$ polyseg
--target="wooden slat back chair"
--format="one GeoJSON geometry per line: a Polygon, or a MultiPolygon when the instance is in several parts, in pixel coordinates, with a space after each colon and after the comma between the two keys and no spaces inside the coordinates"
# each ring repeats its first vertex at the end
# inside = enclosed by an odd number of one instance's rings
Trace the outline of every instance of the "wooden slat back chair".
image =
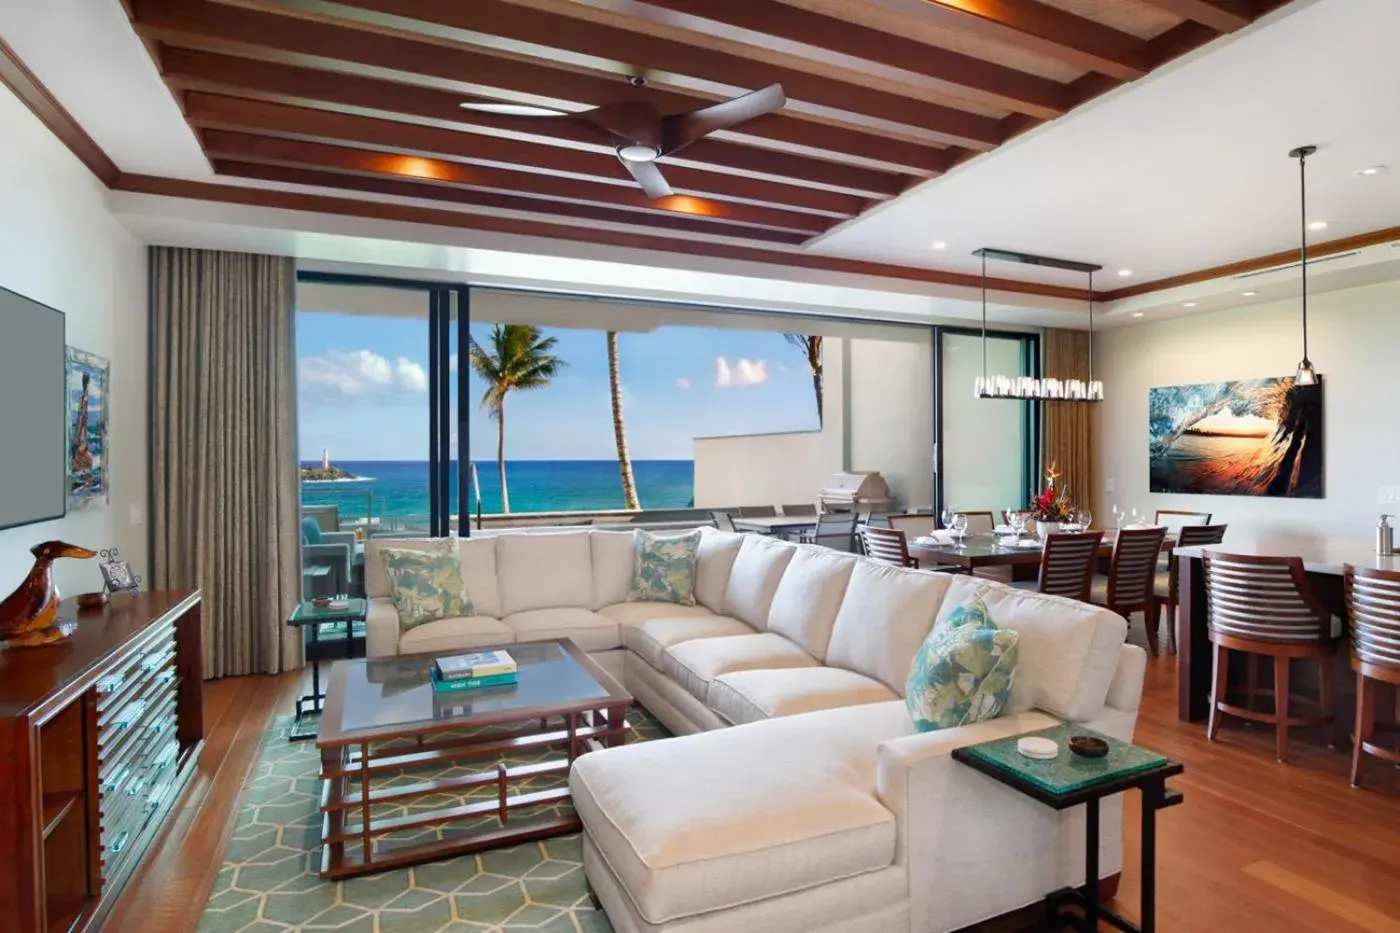
{"type": "Polygon", "coordinates": [[[1186,510],[1158,509],[1155,513],[1154,524],[1166,527],[1173,531],[1178,532],[1187,527],[1209,525],[1213,514],[1186,510]]]}
{"type": "Polygon", "coordinates": [[[853,512],[828,512],[819,515],[815,528],[803,534],[803,541],[828,547],[840,551],[851,553],[856,552],[856,524],[858,516],[853,512]]]}
{"type": "Polygon", "coordinates": [[[1099,531],[1073,533],[1059,532],[1048,535],[1044,543],[1039,574],[1038,591],[1046,594],[1064,596],[1088,602],[1103,533],[1099,531]]]}
{"type": "Polygon", "coordinates": [[[1378,682],[1400,685],[1400,572],[1374,570],[1346,565],[1345,570],[1346,593],[1351,623],[1352,658],[1351,664],[1357,675],[1357,708],[1350,781],[1353,786],[1360,786],[1360,765],[1363,752],[1391,762],[1400,763],[1400,750],[1382,748],[1374,743],[1375,731],[1376,688],[1378,682]]]}
{"type": "Polygon", "coordinates": [[[1155,624],[1160,624],[1161,609],[1165,604],[1169,652],[1175,654],[1177,650],[1177,608],[1179,604],[1179,583],[1180,559],[1175,554],[1175,548],[1211,545],[1222,543],[1228,526],[1224,524],[1207,525],[1188,525],[1181,528],[1167,561],[1167,570],[1158,570],[1154,585],[1154,606],[1151,611],[1155,624]]]}
{"type": "Polygon", "coordinates": [[[919,568],[919,560],[908,553],[906,537],[901,530],[867,525],[860,530],[866,556],[876,561],[903,567],[919,568]]]}
{"type": "Polygon", "coordinates": [[[1207,551],[1204,560],[1210,642],[1214,645],[1215,675],[1207,737],[1214,742],[1224,714],[1276,725],[1276,758],[1285,762],[1290,726],[1330,725],[1330,673],[1337,642],[1332,616],[1316,597],[1300,558],[1231,554],[1207,551]],[[1274,712],[1261,712],[1252,707],[1256,693],[1270,692],[1255,689],[1255,669],[1251,661],[1247,692],[1251,706],[1241,707],[1226,702],[1229,659],[1234,652],[1274,658],[1274,712]],[[1290,662],[1300,657],[1319,663],[1319,697],[1315,700],[1289,693],[1290,662]],[[1292,716],[1289,710],[1295,702],[1319,708],[1320,715],[1292,716]]]}
{"type": "Polygon", "coordinates": [[[907,540],[927,535],[935,529],[937,523],[935,516],[928,514],[895,514],[887,516],[886,521],[889,527],[902,531],[905,535],[907,540]]]}
{"type": "Polygon", "coordinates": [[[1131,623],[1132,612],[1142,612],[1149,647],[1154,658],[1159,654],[1157,623],[1153,593],[1158,558],[1166,533],[1165,526],[1121,530],[1117,535],[1107,577],[1094,580],[1090,601],[1120,614],[1131,623]]]}
{"type": "Polygon", "coordinates": [[[956,514],[967,516],[967,523],[966,534],[991,534],[994,530],[996,522],[992,510],[984,511],[960,511],[956,514]]]}

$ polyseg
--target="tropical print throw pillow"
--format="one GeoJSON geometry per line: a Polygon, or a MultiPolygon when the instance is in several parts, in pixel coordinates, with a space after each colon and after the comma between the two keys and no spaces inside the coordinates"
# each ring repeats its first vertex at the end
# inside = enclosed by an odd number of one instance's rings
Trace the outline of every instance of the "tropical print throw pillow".
{"type": "Polygon", "coordinates": [[[659,601],[688,606],[696,605],[694,595],[700,531],[671,536],[660,536],[639,529],[634,531],[635,560],[632,585],[628,601],[659,601]]]}
{"type": "Polygon", "coordinates": [[[391,596],[398,613],[400,630],[405,632],[417,626],[439,619],[475,615],[474,606],[464,587],[459,553],[455,542],[449,539],[430,549],[418,550],[385,548],[380,551],[388,576],[391,596]]]}
{"type": "Polygon", "coordinates": [[[906,704],[918,730],[924,732],[956,727],[996,718],[1009,708],[1018,656],[1018,633],[996,627],[984,601],[978,596],[959,608],[927,637],[916,658],[906,683],[906,704]]]}

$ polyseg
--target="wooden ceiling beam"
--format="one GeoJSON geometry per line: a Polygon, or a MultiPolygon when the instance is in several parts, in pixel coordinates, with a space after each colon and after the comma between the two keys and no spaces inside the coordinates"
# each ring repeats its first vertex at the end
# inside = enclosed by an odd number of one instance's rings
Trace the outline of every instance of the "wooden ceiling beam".
{"type": "Polygon", "coordinates": [[[427,187],[438,185],[475,188],[530,199],[536,204],[535,210],[547,213],[553,200],[562,199],[617,209],[632,208],[640,219],[651,213],[684,215],[717,223],[722,221],[765,226],[810,235],[826,230],[831,220],[820,216],[681,195],[651,200],[638,188],[490,166],[470,165],[416,155],[362,149],[339,145],[213,129],[202,131],[205,151],[211,158],[326,170],[415,181],[427,187]]]}
{"type": "MultiPolygon", "coordinates": [[[[1140,39],[1096,22],[1032,0],[865,0],[889,10],[924,20],[934,25],[990,40],[1078,68],[1102,73],[1123,80],[1133,80],[1146,74],[1149,69],[1139,58],[1143,43],[1140,39]]],[[[707,0],[647,0],[671,8],[705,6],[707,0]]]]}
{"type": "MultiPolygon", "coordinates": [[[[649,84],[689,93],[725,88],[731,97],[775,83],[782,83],[788,98],[787,114],[802,114],[823,122],[836,122],[885,135],[913,129],[939,145],[955,145],[987,151],[1000,143],[996,119],[947,106],[654,36],[642,39],[628,30],[492,0],[339,0],[338,22],[374,31],[402,32],[410,24],[436,40],[460,43],[511,57],[525,56],[548,65],[560,63],[619,77],[650,73],[649,84]]],[[[300,11],[287,7],[289,15],[300,11]]]]}
{"type": "MultiPolygon", "coordinates": [[[[313,137],[443,157],[462,162],[532,168],[547,174],[565,174],[632,187],[636,186],[613,153],[539,145],[535,143],[350,114],[190,91],[184,95],[185,116],[192,126],[241,130],[267,135],[313,137]]],[[[684,193],[811,210],[813,202],[831,207],[830,199],[811,200],[809,194],[825,194],[793,185],[669,164],[664,158],[660,163],[675,188],[684,193]]],[[[843,195],[842,211],[822,211],[837,216],[857,212],[865,204],[858,198],[843,195]]]]}
{"type": "Polygon", "coordinates": [[[1150,6],[1201,24],[1221,33],[1233,32],[1250,24],[1257,15],[1251,0],[1143,0],[1150,6]]]}
{"type": "MultiPolygon", "coordinates": [[[[174,46],[192,46],[364,76],[375,76],[410,82],[459,85],[463,101],[497,90],[526,95],[577,109],[644,97],[664,112],[682,112],[711,104],[715,100],[652,88],[636,89],[619,77],[615,80],[416,39],[211,2],[188,3],[181,0],[134,0],[136,32],[174,46]]],[[[923,174],[939,174],[947,157],[938,149],[779,113],[754,120],[731,132],[734,138],[754,140],[763,151],[811,162],[840,162],[842,155],[876,162],[909,160],[909,167],[923,174]],[[830,155],[830,159],[792,154],[792,148],[830,155]]],[[[900,188],[899,174],[855,166],[837,165],[868,176],[883,176],[890,191],[900,188]]]]}
{"type": "Polygon", "coordinates": [[[375,194],[450,202],[474,207],[549,214],[594,222],[598,221],[710,235],[731,236],[754,241],[799,245],[809,238],[809,234],[734,224],[721,224],[703,219],[657,212],[646,213],[554,200],[543,208],[537,199],[487,191],[376,176],[349,174],[332,170],[294,167],[277,164],[245,162],[217,158],[212,161],[216,172],[224,176],[335,189],[339,188],[375,194]]]}
{"type": "MultiPolygon", "coordinates": [[[[654,25],[676,25],[675,12],[683,12],[697,21],[689,24],[712,34],[718,32],[704,24],[720,27],[719,33],[740,46],[754,47],[837,66],[853,73],[880,75],[966,102],[1049,119],[1062,115],[1068,110],[1063,84],[984,60],[773,0],[746,0],[742,3],[666,4],[628,5],[626,17],[619,15],[601,26],[615,30],[627,29],[647,36],[645,44],[653,44],[654,25]]],[[[569,7],[553,7],[554,14],[572,19],[567,42],[573,47],[576,29],[597,24],[597,20],[580,18],[585,14],[599,16],[600,2],[585,0],[574,5],[574,14],[569,7]]],[[[394,6],[394,0],[345,0],[356,5],[394,6]]],[[[729,58],[746,56],[743,48],[735,48],[729,58]]],[[[531,7],[513,6],[514,15],[520,15],[531,7]]],[[[677,71],[662,58],[659,69],[677,71]]],[[[702,49],[704,55],[719,54],[702,49]]]]}

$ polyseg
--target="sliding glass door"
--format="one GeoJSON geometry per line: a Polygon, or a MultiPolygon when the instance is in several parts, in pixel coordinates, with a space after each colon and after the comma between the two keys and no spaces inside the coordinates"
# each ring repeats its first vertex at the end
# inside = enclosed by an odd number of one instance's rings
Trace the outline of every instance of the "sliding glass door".
{"type": "MultiPolygon", "coordinates": [[[[979,399],[974,396],[974,381],[983,374],[984,348],[981,330],[940,327],[936,330],[935,375],[936,396],[935,455],[937,509],[999,512],[1004,509],[1024,507],[1039,470],[1039,405],[1028,401],[979,399]]],[[[986,368],[991,374],[1036,376],[1039,372],[1039,335],[1010,332],[988,332],[985,345],[986,368]]]]}

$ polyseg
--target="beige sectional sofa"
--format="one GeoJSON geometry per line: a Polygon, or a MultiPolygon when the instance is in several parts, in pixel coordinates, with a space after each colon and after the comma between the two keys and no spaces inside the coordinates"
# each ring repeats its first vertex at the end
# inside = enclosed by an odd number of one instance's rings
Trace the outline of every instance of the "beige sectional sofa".
{"type": "MultiPolygon", "coordinates": [[[[1131,740],[1145,667],[1145,652],[1125,644],[1126,621],[1087,604],[1015,590],[989,581],[903,569],[816,547],[708,530],[701,541],[695,607],[629,602],[633,536],[627,532],[582,531],[507,533],[461,541],[464,579],[477,615],[427,624],[400,636],[377,547],[424,545],[419,541],[371,542],[366,573],[370,656],[433,652],[567,635],[589,652],[679,738],[593,753],[578,760],[569,779],[584,828],[585,871],[615,928],[623,933],[950,931],[1040,900],[1053,889],[1083,883],[1084,821],[1082,809],[1056,813],[951,760],[953,747],[1072,721],[1131,740]],[[907,714],[902,692],[913,658],[930,630],[980,591],[998,625],[1021,634],[1011,714],[990,722],[920,735],[907,714]]],[[[1105,877],[1121,866],[1121,805],[1116,799],[1103,805],[1101,863],[1105,877]]]]}

